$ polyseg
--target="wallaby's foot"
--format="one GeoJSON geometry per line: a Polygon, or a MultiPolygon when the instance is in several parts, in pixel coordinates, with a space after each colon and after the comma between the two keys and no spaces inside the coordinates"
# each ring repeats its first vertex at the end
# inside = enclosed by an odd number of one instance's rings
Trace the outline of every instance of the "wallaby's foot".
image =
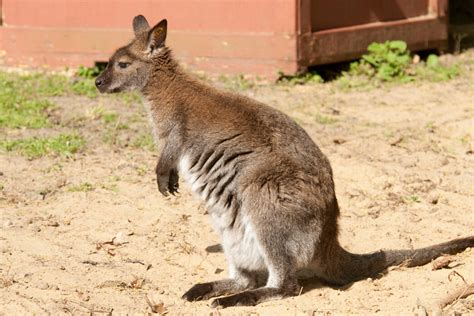
{"type": "Polygon", "coordinates": [[[185,299],[189,301],[206,300],[215,297],[223,295],[227,295],[240,292],[241,291],[250,288],[252,284],[244,284],[240,283],[233,279],[225,279],[212,282],[204,283],[197,284],[190,288],[181,298],[185,299]]]}
{"type": "Polygon", "coordinates": [[[292,291],[284,289],[266,287],[262,287],[257,289],[249,290],[229,296],[217,298],[211,302],[211,307],[220,307],[224,308],[234,306],[253,306],[269,300],[279,299],[290,296],[297,295],[292,291]]]}
{"type": "Polygon", "coordinates": [[[208,282],[210,283],[202,283],[196,284],[187,291],[182,297],[182,299],[184,299],[193,302],[191,301],[205,300],[209,298],[213,297],[214,292],[214,286],[212,282],[208,282]]]}

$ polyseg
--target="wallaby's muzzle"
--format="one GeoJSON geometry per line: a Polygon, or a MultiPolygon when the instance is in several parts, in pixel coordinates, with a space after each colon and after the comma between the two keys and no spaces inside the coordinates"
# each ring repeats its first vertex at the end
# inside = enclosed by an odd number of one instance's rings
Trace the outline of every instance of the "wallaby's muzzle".
{"type": "Polygon", "coordinates": [[[104,75],[104,72],[103,72],[96,78],[95,83],[95,84],[100,93],[102,93],[111,92],[107,90],[110,85],[110,80],[107,80],[104,75]]]}
{"type": "Polygon", "coordinates": [[[101,85],[102,87],[103,82],[104,81],[100,78],[97,78],[95,82],[96,87],[99,88],[101,85]]]}

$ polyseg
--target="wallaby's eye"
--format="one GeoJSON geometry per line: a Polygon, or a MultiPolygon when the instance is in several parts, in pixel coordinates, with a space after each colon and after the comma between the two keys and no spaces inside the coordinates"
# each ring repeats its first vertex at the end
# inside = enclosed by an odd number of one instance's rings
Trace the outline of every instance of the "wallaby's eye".
{"type": "Polygon", "coordinates": [[[119,62],[118,64],[119,68],[123,69],[127,68],[130,64],[131,63],[123,62],[119,62]]]}

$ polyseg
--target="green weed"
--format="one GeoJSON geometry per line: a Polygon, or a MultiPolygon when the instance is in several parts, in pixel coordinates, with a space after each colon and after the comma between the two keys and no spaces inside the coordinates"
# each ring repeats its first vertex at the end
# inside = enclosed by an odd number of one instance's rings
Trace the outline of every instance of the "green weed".
{"type": "Polygon", "coordinates": [[[85,78],[94,78],[98,76],[105,67],[106,66],[101,66],[97,65],[93,67],[86,67],[81,65],[78,69],[76,73],[77,76],[85,78]]]}
{"type": "Polygon", "coordinates": [[[145,165],[141,166],[136,167],[137,174],[140,176],[142,176],[146,174],[147,174],[148,170],[148,167],[145,165]]]}
{"type": "Polygon", "coordinates": [[[461,143],[464,145],[468,145],[470,143],[471,139],[470,135],[468,134],[466,134],[460,138],[461,143]]]}
{"type": "Polygon", "coordinates": [[[15,140],[4,140],[0,141],[0,148],[8,152],[16,152],[31,159],[38,158],[50,154],[69,157],[83,149],[85,145],[85,141],[81,136],[74,134],[62,134],[57,137],[47,138],[35,138],[37,137],[15,140]]]}
{"type": "Polygon", "coordinates": [[[374,81],[383,82],[410,82],[420,79],[432,81],[443,81],[451,79],[457,76],[460,71],[457,65],[448,67],[442,65],[436,55],[430,54],[425,62],[420,62],[416,64],[412,63],[412,57],[406,43],[402,41],[387,41],[384,43],[373,43],[368,46],[368,53],[363,55],[360,60],[350,64],[350,71],[344,72],[338,83],[344,87],[361,87],[369,84],[374,81]]]}
{"type": "Polygon", "coordinates": [[[435,54],[430,54],[427,59],[426,63],[422,64],[416,68],[416,73],[421,77],[428,80],[437,82],[449,80],[459,75],[460,71],[459,66],[455,65],[448,67],[441,65],[439,62],[438,56],[434,55],[435,54]]]}
{"type": "Polygon", "coordinates": [[[406,199],[407,202],[415,203],[419,203],[421,202],[418,196],[414,195],[409,195],[411,196],[407,196],[406,199]]]}
{"type": "Polygon", "coordinates": [[[350,64],[350,69],[349,73],[355,75],[364,75],[370,78],[375,78],[384,81],[390,81],[399,80],[405,82],[413,80],[413,78],[406,72],[411,62],[410,52],[408,51],[406,42],[400,41],[387,41],[384,43],[373,43],[368,46],[368,53],[362,56],[360,60],[350,64]]]}

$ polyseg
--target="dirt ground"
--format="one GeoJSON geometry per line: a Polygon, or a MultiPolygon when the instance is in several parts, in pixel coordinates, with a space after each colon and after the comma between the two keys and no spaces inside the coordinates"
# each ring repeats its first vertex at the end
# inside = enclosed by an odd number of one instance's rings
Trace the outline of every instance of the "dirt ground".
{"type": "MultiPolygon", "coordinates": [[[[191,303],[181,300],[181,295],[195,283],[223,278],[227,275],[226,259],[216,246],[219,241],[203,208],[182,183],[179,196],[164,198],[158,193],[153,169],[157,159],[157,152],[127,145],[131,135],[149,132],[142,105],[128,106],[111,97],[90,98],[71,96],[51,98],[59,106],[54,113],[59,124],[55,128],[36,130],[7,130],[8,137],[38,134],[55,134],[65,130],[76,130],[87,139],[87,148],[72,159],[51,156],[30,160],[14,153],[0,153],[0,178],[3,188],[0,192],[1,226],[0,245],[1,255],[0,314],[119,313],[138,314],[151,312],[146,298],[163,303],[169,314],[224,315],[256,314],[265,315],[360,314],[424,315],[450,293],[464,285],[461,275],[468,283],[474,282],[474,248],[457,255],[451,268],[433,271],[431,264],[415,268],[395,268],[382,278],[364,280],[343,288],[331,288],[314,279],[302,279],[302,295],[251,307],[237,307],[213,312],[207,301],[191,303]],[[117,131],[114,142],[104,141],[111,129],[90,113],[99,106],[115,111],[131,128],[117,131]]],[[[472,234],[474,226],[473,206],[474,162],[474,51],[458,57],[470,61],[461,77],[442,83],[423,82],[355,90],[342,90],[334,83],[299,86],[261,85],[241,92],[284,111],[301,124],[329,158],[333,166],[337,193],[341,208],[341,243],[352,252],[366,252],[384,248],[416,248],[472,234]]],[[[474,301],[472,296],[444,308],[447,313],[474,314],[474,301]]]]}

